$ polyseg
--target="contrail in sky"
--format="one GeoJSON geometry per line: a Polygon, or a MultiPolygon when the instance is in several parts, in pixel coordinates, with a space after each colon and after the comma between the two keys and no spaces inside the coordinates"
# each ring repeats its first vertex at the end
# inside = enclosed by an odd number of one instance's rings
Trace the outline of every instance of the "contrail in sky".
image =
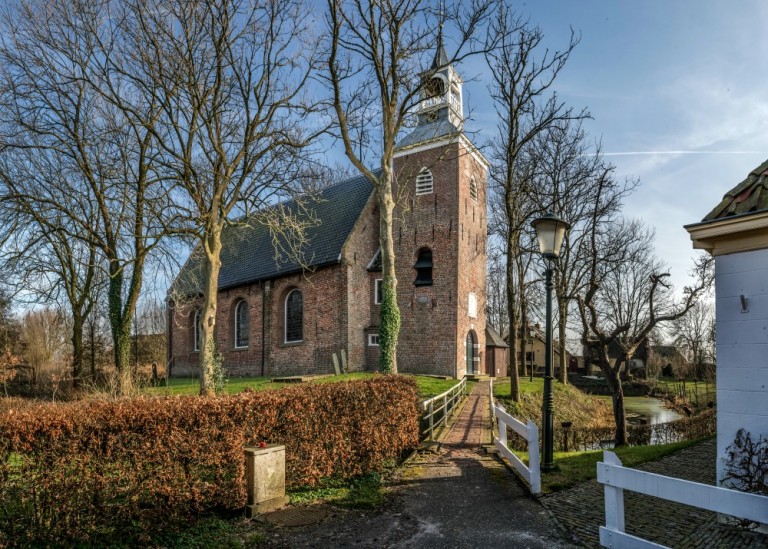
{"type": "MultiPolygon", "coordinates": [[[[616,152],[605,152],[600,154],[603,156],[612,156],[635,155],[673,155],[694,154],[698,154],[702,155],[707,154],[713,154],[728,155],[733,154],[737,155],[746,154],[764,154],[764,151],[701,151],[681,150],[679,151],[638,151],[616,152]]],[[[593,153],[589,155],[595,155],[593,153]]]]}

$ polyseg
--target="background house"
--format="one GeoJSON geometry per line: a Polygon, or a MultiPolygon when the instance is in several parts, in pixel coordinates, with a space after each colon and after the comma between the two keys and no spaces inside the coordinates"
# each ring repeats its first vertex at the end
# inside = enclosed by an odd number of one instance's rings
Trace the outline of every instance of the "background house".
{"type": "Polygon", "coordinates": [[[486,349],[485,372],[488,375],[494,377],[505,377],[508,375],[509,353],[509,346],[495,329],[490,324],[486,324],[486,349]]]}
{"type": "Polygon", "coordinates": [[[716,288],[716,326],[717,444],[717,481],[721,482],[727,458],[726,449],[733,441],[739,428],[750,432],[754,440],[761,436],[768,439],[768,160],[750,173],[745,180],[728,192],[720,203],[699,223],[686,226],[695,248],[704,249],[714,256],[716,288]]]}

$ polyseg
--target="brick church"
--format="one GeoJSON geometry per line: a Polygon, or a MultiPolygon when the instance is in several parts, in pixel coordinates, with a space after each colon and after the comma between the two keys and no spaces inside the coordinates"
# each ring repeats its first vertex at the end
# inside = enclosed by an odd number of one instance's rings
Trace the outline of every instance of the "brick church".
{"type": "MultiPolygon", "coordinates": [[[[334,372],[333,355],[346,357],[348,371],[378,370],[378,333],[381,293],[378,208],[371,183],[360,175],[326,188],[311,206],[319,223],[308,230],[304,264],[276,261],[269,230],[256,224],[227,226],[223,235],[222,266],[219,279],[216,345],[229,376],[321,374],[334,372]]],[[[484,370],[486,283],[486,180],[489,163],[463,132],[462,79],[451,65],[436,73],[425,87],[417,112],[417,126],[397,144],[394,161],[396,207],[394,232],[399,305],[402,317],[397,359],[399,372],[447,375],[460,378],[469,373],[480,373],[484,370]]],[[[169,300],[168,343],[169,374],[177,377],[198,374],[198,311],[192,306],[176,306],[169,300]]],[[[175,282],[193,278],[195,259],[189,259],[175,282]]],[[[436,66],[445,66],[444,51],[439,50],[436,66]]],[[[296,204],[286,203],[284,207],[297,209],[296,204]]]]}

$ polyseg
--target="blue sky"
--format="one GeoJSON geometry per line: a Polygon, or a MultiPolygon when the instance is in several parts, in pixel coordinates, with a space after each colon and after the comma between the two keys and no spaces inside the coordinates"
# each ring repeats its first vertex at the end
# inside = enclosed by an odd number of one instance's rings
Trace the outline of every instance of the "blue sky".
{"type": "MultiPolygon", "coordinates": [[[[625,214],[641,218],[657,230],[656,252],[669,265],[675,285],[684,286],[694,253],[683,225],[699,221],[721,200],[723,194],[745,178],[749,171],[768,158],[768,73],[763,67],[768,61],[768,3],[753,1],[726,2],[710,0],[578,1],[539,0],[518,4],[518,11],[544,30],[546,47],[558,50],[566,45],[571,26],[582,39],[556,83],[557,92],[575,108],[587,107],[594,118],[585,125],[592,137],[602,139],[603,149],[621,177],[640,178],[641,187],[626,202],[625,214]]],[[[492,138],[495,124],[485,88],[489,79],[466,68],[459,69],[465,77],[476,77],[466,84],[465,99],[474,114],[466,129],[481,132],[475,139],[492,138]]]]}

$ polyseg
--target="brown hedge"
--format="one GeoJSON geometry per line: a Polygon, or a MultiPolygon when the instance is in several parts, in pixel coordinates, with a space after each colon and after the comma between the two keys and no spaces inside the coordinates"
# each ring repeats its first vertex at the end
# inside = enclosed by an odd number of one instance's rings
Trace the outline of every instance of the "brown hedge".
{"type": "Polygon", "coordinates": [[[289,487],[311,485],[325,477],[349,478],[380,469],[385,461],[418,444],[418,392],[414,380],[396,376],[383,376],[372,380],[302,386],[280,390],[211,398],[189,397],[149,398],[42,405],[9,410],[0,417],[0,544],[22,539],[54,542],[95,540],[132,529],[136,532],[159,528],[206,512],[241,510],[246,502],[243,447],[264,442],[286,444],[286,474],[289,487]]]}

